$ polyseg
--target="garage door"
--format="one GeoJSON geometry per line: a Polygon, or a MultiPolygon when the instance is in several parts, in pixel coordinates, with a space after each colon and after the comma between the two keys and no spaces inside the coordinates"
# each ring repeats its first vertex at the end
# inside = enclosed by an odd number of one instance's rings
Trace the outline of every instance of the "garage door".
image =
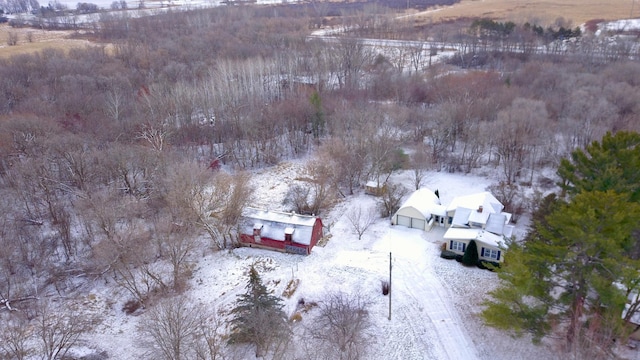
{"type": "Polygon", "coordinates": [[[411,221],[412,219],[411,227],[414,228],[421,229],[425,229],[425,221],[421,219],[412,218],[411,221]]]}
{"type": "Polygon", "coordinates": [[[410,217],[398,215],[397,218],[397,225],[403,225],[401,226],[411,227],[411,221],[412,219],[410,217]]]}

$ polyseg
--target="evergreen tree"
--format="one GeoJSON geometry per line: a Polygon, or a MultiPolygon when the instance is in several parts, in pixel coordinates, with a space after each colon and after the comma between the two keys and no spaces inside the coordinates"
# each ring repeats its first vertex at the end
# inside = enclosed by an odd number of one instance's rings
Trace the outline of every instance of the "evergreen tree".
{"type": "Polygon", "coordinates": [[[232,344],[237,343],[250,343],[256,346],[256,357],[263,356],[268,352],[272,344],[287,339],[289,335],[289,328],[283,308],[282,299],[271,294],[262,282],[261,278],[254,265],[249,268],[249,278],[246,288],[246,293],[239,295],[236,301],[236,307],[230,312],[234,315],[230,322],[231,332],[228,342],[232,344]]]}
{"type": "MultiPolygon", "coordinates": [[[[571,348],[579,344],[576,340],[606,332],[616,332],[620,328],[626,295],[615,283],[627,283],[639,267],[640,263],[628,257],[628,251],[633,245],[631,234],[640,216],[640,205],[629,201],[629,196],[611,191],[580,192],[568,203],[547,202],[548,208],[553,210],[545,216],[538,213],[531,232],[525,243],[512,245],[509,249],[510,261],[498,273],[504,284],[490,293],[493,299],[487,302],[483,317],[488,324],[501,328],[513,330],[517,335],[529,331],[537,341],[550,330],[552,324],[562,323],[567,325],[563,329],[567,345],[571,348]],[[596,329],[592,328],[595,323],[599,324],[596,329]],[[586,334],[588,324],[590,333],[586,334]]],[[[600,339],[610,345],[614,337],[600,339]]]]}
{"type": "MultiPolygon", "coordinates": [[[[488,325],[513,331],[517,335],[531,333],[535,342],[551,331],[562,332],[567,346],[577,357],[606,356],[615,339],[627,336],[624,323],[633,313],[623,311],[629,294],[640,293],[638,274],[640,267],[640,247],[637,234],[640,215],[640,147],[640,134],[628,132],[605,135],[602,140],[572,153],[570,159],[563,159],[558,169],[565,198],[561,200],[554,195],[546,197],[533,214],[531,230],[523,242],[510,244],[509,259],[498,271],[502,286],[491,292],[482,315],[488,325]]],[[[630,306],[640,309],[640,300],[630,306]]]]}
{"type": "Polygon", "coordinates": [[[561,179],[560,185],[565,192],[572,196],[583,191],[602,191],[613,190],[619,193],[629,193],[631,201],[640,202],[640,151],[640,134],[632,132],[619,132],[615,134],[607,133],[600,142],[593,142],[584,149],[578,149],[572,152],[570,159],[562,159],[557,172],[561,179]]]}
{"type": "Polygon", "coordinates": [[[466,248],[466,249],[461,262],[465,265],[470,266],[474,266],[478,264],[479,257],[478,256],[478,252],[477,245],[475,241],[476,240],[471,240],[466,248]]]}

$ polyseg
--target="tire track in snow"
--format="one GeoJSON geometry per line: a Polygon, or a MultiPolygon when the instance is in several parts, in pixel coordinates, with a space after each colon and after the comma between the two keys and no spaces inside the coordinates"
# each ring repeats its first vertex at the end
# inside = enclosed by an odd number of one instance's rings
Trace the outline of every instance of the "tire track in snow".
{"type": "MultiPolygon", "coordinates": [[[[392,289],[393,296],[392,303],[392,310],[394,301],[398,310],[406,316],[418,316],[423,318],[419,320],[409,318],[406,324],[414,324],[413,329],[416,338],[432,343],[431,351],[435,352],[431,358],[457,360],[461,359],[470,360],[477,359],[477,353],[474,346],[462,328],[462,323],[455,310],[454,303],[450,300],[446,290],[432,271],[431,257],[424,252],[430,251],[426,243],[415,243],[407,241],[402,244],[403,248],[396,252],[393,256],[393,272],[392,289]],[[415,325],[423,323],[420,329],[424,330],[425,325],[430,324],[427,328],[432,335],[416,332],[415,325]]],[[[397,238],[398,234],[393,234],[395,230],[391,230],[387,235],[397,238]]]]}

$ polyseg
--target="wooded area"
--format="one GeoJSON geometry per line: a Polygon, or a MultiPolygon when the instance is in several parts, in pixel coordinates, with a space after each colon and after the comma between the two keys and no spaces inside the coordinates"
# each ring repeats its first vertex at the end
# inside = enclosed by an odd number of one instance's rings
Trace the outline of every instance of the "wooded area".
{"type": "MultiPolygon", "coordinates": [[[[484,166],[501,171],[501,186],[554,186],[554,180],[539,173],[541,168],[557,167],[571,152],[600,139],[607,131],[640,130],[640,64],[622,55],[633,53],[633,48],[615,49],[587,36],[571,53],[504,50],[524,46],[523,33],[531,44],[554,46],[556,39],[540,37],[520,23],[511,35],[468,32],[470,22],[450,23],[415,29],[409,23],[394,22],[389,11],[376,7],[359,9],[343,17],[343,25],[360,24],[355,35],[417,40],[431,38],[444,44],[457,44],[464,50],[443,63],[430,60],[445,48],[411,44],[383,52],[348,35],[333,41],[308,36],[327,9],[286,5],[263,7],[240,6],[167,13],[139,18],[103,13],[97,26],[82,36],[114,47],[91,47],[63,52],[54,49],[0,60],[0,204],[3,215],[0,226],[0,306],[32,310],[5,313],[12,331],[1,331],[0,350],[12,355],[41,353],[20,345],[19,335],[28,331],[59,330],[63,341],[56,345],[60,351],[96,320],[69,314],[76,321],[30,328],[26,325],[37,318],[44,325],[55,306],[34,300],[71,294],[86,281],[105,280],[127,289],[132,299],[131,311],[164,294],[185,290],[189,276],[188,260],[195,250],[217,251],[235,246],[235,228],[243,207],[250,203],[252,191],[247,171],[276,164],[286,159],[310,156],[305,187],[292,188],[287,210],[321,214],[336,198],[351,196],[367,180],[385,181],[394,170],[414,168],[416,188],[426,169],[467,173],[484,166]],[[15,348],[3,346],[16,336],[15,348]]],[[[396,205],[398,199],[383,199],[396,205]]]]}

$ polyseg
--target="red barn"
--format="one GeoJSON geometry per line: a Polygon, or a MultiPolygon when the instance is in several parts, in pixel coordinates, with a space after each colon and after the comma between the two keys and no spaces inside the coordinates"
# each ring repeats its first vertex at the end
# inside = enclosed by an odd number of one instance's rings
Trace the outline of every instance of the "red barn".
{"type": "Polygon", "coordinates": [[[320,217],[297,214],[294,212],[289,213],[276,211],[270,211],[252,208],[246,208],[240,221],[240,243],[245,246],[263,248],[292,253],[306,255],[310,254],[311,250],[323,235],[323,226],[320,217]]]}

